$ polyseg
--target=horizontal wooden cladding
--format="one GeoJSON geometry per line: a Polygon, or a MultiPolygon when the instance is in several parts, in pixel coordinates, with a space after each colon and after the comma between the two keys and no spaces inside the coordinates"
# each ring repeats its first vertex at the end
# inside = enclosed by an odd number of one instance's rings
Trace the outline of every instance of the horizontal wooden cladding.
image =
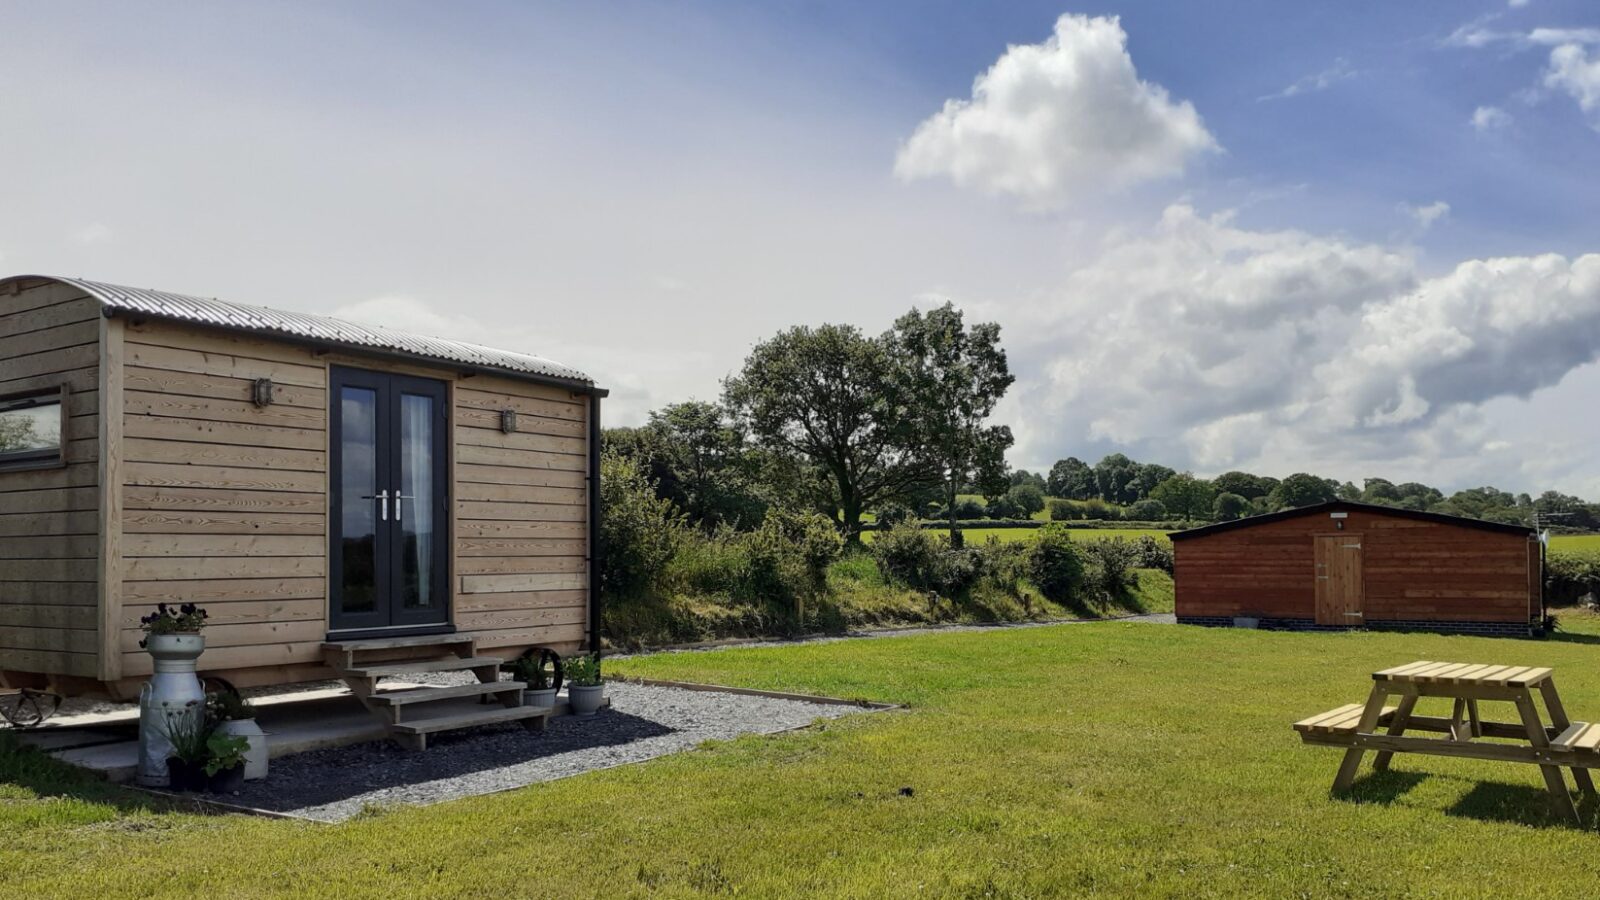
{"type": "Polygon", "coordinates": [[[577,505],[586,504],[587,494],[586,490],[563,487],[546,487],[527,485],[464,483],[457,486],[457,500],[529,504],[577,505]]]}
{"type": "Polygon", "coordinates": [[[500,538],[504,539],[541,538],[585,538],[587,534],[587,524],[582,522],[487,521],[459,521],[456,530],[459,538],[500,538]]]}
{"type": "Polygon", "coordinates": [[[9,336],[0,336],[0,358],[9,359],[28,354],[34,354],[80,346],[98,344],[100,324],[98,319],[89,319],[45,328],[34,332],[9,336]]]}
{"type": "Polygon", "coordinates": [[[125,417],[124,434],[129,438],[180,441],[255,447],[321,451],[328,440],[321,429],[291,428],[247,422],[218,422],[201,419],[184,419],[150,415],[125,417]]]}
{"type": "Polygon", "coordinates": [[[256,468],[171,464],[130,461],[124,465],[124,484],[131,486],[166,488],[208,488],[239,491],[258,491],[321,494],[325,491],[326,473],[282,471],[256,468]]]}
{"type": "Polygon", "coordinates": [[[585,555],[586,541],[580,538],[494,538],[462,537],[457,540],[457,553],[462,558],[483,557],[507,557],[575,556],[581,558],[585,555]]]}
{"type": "Polygon", "coordinates": [[[0,606],[94,606],[98,604],[98,585],[96,581],[42,582],[29,580],[21,582],[0,582],[0,606]]]}
{"type": "Polygon", "coordinates": [[[480,377],[473,380],[470,386],[458,384],[455,390],[455,406],[469,410],[487,410],[496,413],[504,409],[511,409],[519,415],[584,422],[587,418],[587,406],[585,402],[573,398],[570,392],[563,389],[527,382],[480,377]],[[503,389],[488,390],[491,383],[503,389]]]}
{"type": "Polygon", "coordinates": [[[572,590],[587,588],[587,576],[582,574],[551,573],[547,574],[508,574],[463,576],[459,579],[462,593],[486,593],[529,592],[547,590],[572,590]]]}
{"type": "MultiPolygon", "coordinates": [[[[29,513],[11,513],[10,495],[0,494],[0,510],[8,511],[0,516],[0,538],[6,539],[23,536],[78,535],[95,535],[98,530],[98,513],[94,510],[29,513]]],[[[0,540],[0,548],[8,541],[0,540]]]]}
{"type": "Polygon", "coordinates": [[[524,450],[463,444],[458,444],[456,450],[458,462],[471,465],[485,465],[518,468],[585,472],[587,468],[587,457],[583,455],[573,455],[553,453],[537,453],[524,450]]]}
{"type": "MultiPolygon", "coordinates": [[[[95,679],[98,674],[98,655],[93,653],[78,653],[49,650],[44,651],[0,648],[0,671],[9,670],[34,673],[77,676],[95,679]]],[[[145,675],[150,671],[147,664],[145,675]]]]}
{"type": "Polygon", "coordinates": [[[570,573],[587,571],[587,561],[580,556],[519,556],[497,557],[463,557],[458,559],[456,569],[457,573],[464,576],[495,574],[570,573]]]}
{"type": "Polygon", "coordinates": [[[496,612],[464,613],[457,614],[455,623],[458,631],[467,632],[489,631],[502,632],[515,629],[543,629],[558,626],[583,625],[586,621],[586,606],[569,606],[564,607],[537,609],[515,609],[496,612]]]}
{"type": "Polygon", "coordinates": [[[314,514],[319,517],[325,514],[326,496],[321,493],[296,493],[253,490],[177,487],[167,485],[135,486],[124,488],[124,505],[126,510],[178,512],[279,513],[314,514]]]}
{"type": "Polygon", "coordinates": [[[326,571],[326,558],[320,555],[312,557],[159,557],[131,558],[124,561],[124,581],[170,581],[230,579],[323,577],[326,571]]]}
{"type": "Polygon", "coordinates": [[[567,470],[470,464],[462,463],[457,465],[457,481],[463,484],[518,485],[582,489],[586,486],[587,478],[585,470],[567,470]]]}
{"type": "MultiPolygon", "coordinates": [[[[210,372],[176,371],[138,366],[127,366],[124,371],[124,383],[127,390],[221,400],[249,402],[252,398],[255,379],[236,377],[210,372]]],[[[274,383],[273,406],[295,407],[321,411],[326,410],[327,398],[324,388],[292,384],[274,383]]]]}
{"type": "MultiPolygon", "coordinates": [[[[171,535],[225,535],[282,534],[323,535],[326,530],[325,517],[319,513],[230,512],[168,512],[137,509],[124,511],[122,521],[124,534],[150,534],[169,535],[164,539],[172,543],[183,539],[171,535]]],[[[5,524],[0,521],[0,534],[5,524]]]]}
{"type": "MultiPolygon", "coordinates": [[[[11,479],[40,473],[11,472],[0,474],[0,507],[8,514],[28,514],[82,511],[93,511],[98,509],[98,494],[94,485],[98,480],[94,477],[89,477],[84,485],[43,486],[27,489],[12,489],[7,486],[11,479]]],[[[94,468],[79,466],[72,471],[85,471],[93,475],[94,468]]]]}
{"type": "Polygon", "coordinates": [[[197,419],[209,422],[227,422],[316,431],[326,430],[327,416],[326,411],[273,405],[259,408],[248,400],[226,400],[190,397],[144,391],[127,390],[124,395],[125,411],[128,416],[149,415],[180,419],[197,419]]]}
{"type": "Polygon", "coordinates": [[[79,322],[97,321],[101,316],[100,304],[80,292],[76,298],[56,297],[41,301],[31,301],[13,306],[9,301],[0,302],[0,338],[6,338],[79,322]]]}
{"type": "Polygon", "coordinates": [[[496,612],[521,609],[538,609],[562,607],[579,607],[587,605],[587,591],[573,589],[524,592],[484,593],[463,595],[457,600],[455,608],[457,614],[496,612]]]}
{"type": "Polygon", "coordinates": [[[93,626],[85,629],[67,629],[50,626],[46,627],[7,627],[4,634],[4,642],[8,649],[63,652],[82,654],[94,654],[98,652],[98,634],[93,626]]]}
{"type": "Polygon", "coordinates": [[[251,380],[266,377],[278,383],[314,388],[326,388],[326,368],[311,349],[288,343],[176,323],[150,322],[140,324],[130,323],[126,331],[127,365],[141,367],[251,380]]]}
{"type": "Polygon", "coordinates": [[[95,631],[98,624],[98,612],[94,605],[42,605],[0,604],[0,628],[32,628],[95,631]]]}
{"type": "Polygon", "coordinates": [[[324,604],[325,580],[320,577],[251,577],[253,578],[176,581],[130,582],[123,586],[124,605],[194,602],[207,606],[237,603],[273,603],[292,600],[315,600],[324,604]]]}
{"type": "MultiPolygon", "coordinates": [[[[200,662],[202,672],[219,672],[277,666],[288,666],[320,663],[322,658],[321,645],[325,636],[325,626],[319,626],[324,632],[308,640],[281,640],[275,643],[251,645],[211,645],[208,638],[208,646],[200,662]]],[[[143,651],[125,651],[122,658],[124,678],[146,677],[152,672],[151,658],[143,651]]]]}
{"type": "Polygon", "coordinates": [[[476,634],[479,649],[490,649],[500,647],[525,647],[530,646],[551,647],[560,652],[565,645],[570,652],[588,638],[588,623],[567,624],[530,628],[509,629],[492,627],[485,630],[458,627],[459,631],[476,634]]]}
{"type": "MultiPolygon", "coordinates": [[[[201,665],[209,668],[212,664],[211,654],[214,650],[231,647],[258,646],[323,640],[327,631],[324,621],[252,622],[245,624],[209,624],[205,630],[206,652],[201,665]]],[[[140,652],[139,642],[143,633],[136,627],[122,630],[120,634],[121,648],[125,654],[140,652]]]]}
{"type": "Polygon", "coordinates": [[[68,387],[71,398],[70,414],[75,415],[97,412],[98,396],[98,366],[85,367],[6,380],[0,379],[0,392],[6,395],[47,391],[59,391],[62,386],[68,387]]]}
{"type": "Polygon", "coordinates": [[[13,536],[0,541],[0,566],[4,565],[4,560],[15,559],[91,559],[96,557],[98,552],[98,539],[93,534],[66,536],[32,534],[27,536],[13,536]]]}
{"type": "MultiPolygon", "coordinates": [[[[587,437],[587,424],[584,419],[561,418],[517,412],[516,432],[582,439],[587,437]]],[[[472,408],[458,405],[455,410],[455,425],[463,429],[470,428],[496,430],[501,429],[501,411],[512,407],[510,403],[505,403],[497,408],[472,408]]]]}
{"type": "Polygon", "coordinates": [[[495,430],[476,428],[458,428],[456,432],[456,444],[461,447],[484,447],[519,451],[528,453],[582,456],[586,453],[586,439],[564,437],[518,431],[508,434],[495,430]]]}
{"type": "Polygon", "coordinates": [[[325,540],[318,536],[279,535],[237,535],[189,534],[177,539],[163,534],[133,533],[123,535],[122,546],[124,557],[227,556],[264,557],[295,556],[316,556],[326,551],[325,540]]]}
{"type": "Polygon", "coordinates": [[[320,450],[294,450],[246,445],[202,443],[129,437],[123,440],[125,462],[174,463],[192,465],[270,469],[284,471],[323,473],[326,469],[327,455],[320,450]]]}
{"type": "Polygon", "coordinates": [[[586,507],[579,505],[532,503],[504,503],[469,501],[457,501],[457,511],[460,519],[560,522],[581,522],[586,520],[586,507]]]}
{"type": "MultiPolygon", "coordinates": [[[[238,602],[206,604],[207,618],[207,635],[217,626],[296,622],[315,622],[325,629],[328,605],[322,597],[304,599],[282,600],[252,603],[238,602]]],[[[135,630],[140,629],[140,619],[154,610],[154,604],[124,605],[121,628],[135,630]]]]}
{"type": "Polygon", "coordinates": [[[56,373],[67,373],[92,368],[98,365],[98,343],[0,359],[0,382],[7,382],[56,373]]]}
{"type": "Polygon", "coordinates": [[[78,581],[95,582],[98,577],[95,556],[91,554],[82,558],[0,559],[0,582],[71,582],[78,581]]]}

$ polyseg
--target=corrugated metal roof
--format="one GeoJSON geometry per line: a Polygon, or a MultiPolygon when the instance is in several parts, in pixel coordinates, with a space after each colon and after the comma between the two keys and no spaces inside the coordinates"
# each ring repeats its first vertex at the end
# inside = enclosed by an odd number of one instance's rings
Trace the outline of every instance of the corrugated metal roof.
{"type": "Polygon", "coordinates": [[[99,300],[107,309],[246,332],[281,335],[358,349],[368,349],[593,386],[593,380],[583,372],[540,357],[401,331],[358,324],[334,318],[72,278],[52,276],[19,276],[3,280],[43,278],[75,286],[99,300]]]}

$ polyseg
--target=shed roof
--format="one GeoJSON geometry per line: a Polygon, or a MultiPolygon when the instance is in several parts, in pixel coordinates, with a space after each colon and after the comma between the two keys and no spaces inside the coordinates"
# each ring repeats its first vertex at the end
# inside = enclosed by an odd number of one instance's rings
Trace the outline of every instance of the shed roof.
{"type": "Polygon", "coordinates": [[[1462,527],[1527,536],[1536,532],[1527,526],[1495,522],[1439,513],[1426,512],[1346,500],[1336,500],[1208,525],[1171,533],[1169,539],[1180,540],[1302,516],[1325,512],[1348,511],[1362,511],[1402,518],[1421,520],[1462,527]]]}
{"type": "Polygon", "coordinates": [[[319,345],[383,355],[400,355],[569,386],[586,392],[604,395],[589,376],[579,370],[536,356],[385,328],[363,325],[335,318],[73,278],[39,275],[21,275],[0,279],[0,288],[15,282],[52,281],[78,288],[101,303],[106,315],[132,314],[272,337],[287,338],[319,345]]]}

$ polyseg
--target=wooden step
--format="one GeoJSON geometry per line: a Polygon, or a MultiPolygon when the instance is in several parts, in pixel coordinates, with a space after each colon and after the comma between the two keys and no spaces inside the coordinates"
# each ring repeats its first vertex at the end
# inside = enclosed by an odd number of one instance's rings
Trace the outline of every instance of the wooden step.
{"type": "Polygon", "coordinates": [[[1561,749],[1600,752],[1600,723],[1572,722],[1562,733],[1552,740],[1552,746],[1561,749]]]}
{"type": "Polygon", "coordinates": [[[321,645],[324,650],[340,652],[354,652],[366,650],[382,650],[434,646],[443,647],[474,643],[476,639],[473,635],[459,634],[437,634],[384,638],[358,639],[325,642],[321,645]]]}
{"type": "Polygon", "coordinates": [[[523,691],[527,685],[518,681],[498,681],[487,683],[476,683],[453,686],[425,687],[377,693],[368,698],[373,705],[396,706],[460,697],[500,694],[523,691]]]}
{"type": "Polygon", "coordinates": [[[551,708],[518,706],[514,707],[485,707],[468,712],[457,712],[389,725],[392,737],[414,750],[426,750],[426,735],[438,732],[513,721],[523,721],[525,725],[535,728],[543,728],[546,720],[552,712],[551,708]]]}
{"type": "Polygon", "coordinates": [[[456,671],[499,666],[505,661],[500,657],[467,657],[462,658],[432,659],[405,661],[366,666],[359,666],[341,671],[342,676],[352,678],[376,678],[425,672],[456,671]]]}

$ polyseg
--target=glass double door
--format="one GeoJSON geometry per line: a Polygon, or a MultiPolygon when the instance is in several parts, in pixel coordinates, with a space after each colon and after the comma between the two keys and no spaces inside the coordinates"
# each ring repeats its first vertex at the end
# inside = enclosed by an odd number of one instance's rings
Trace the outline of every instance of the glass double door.
{"type": "Polygon", "coordinates": [[[335,367],[330,378],[330,630],[339,632],[443,626],[449,622],[448,557],[448,409],[445,383],[429,379],[335,367]]]}

